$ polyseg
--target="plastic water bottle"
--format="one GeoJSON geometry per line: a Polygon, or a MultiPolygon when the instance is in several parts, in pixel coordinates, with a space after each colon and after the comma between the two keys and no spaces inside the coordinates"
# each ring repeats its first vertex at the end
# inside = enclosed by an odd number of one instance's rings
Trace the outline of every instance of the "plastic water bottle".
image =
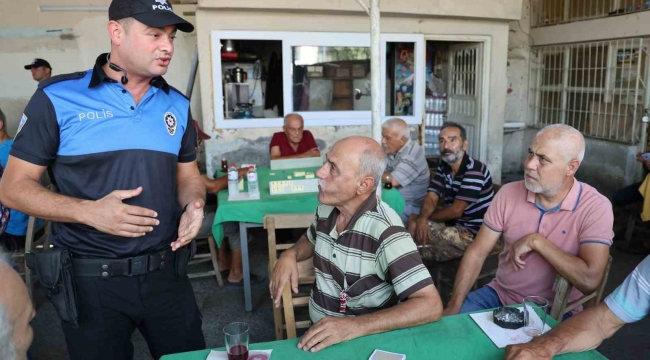
{"type": "Polygon", "coordinates": [[[259,194],[258,178],[256,170],[253,166],[250,166],[247,175],[248,185],[248,189],[249,197],[258,197],[260,193],[259,194]]]}
{"type": "Polygon", "coordinates": [[[228,192],[230,196],[237,195],[239,192],[239,177],[238,172],[236,166],[236,164],[231,164],[231,165],[228,171],[228,192]]]}

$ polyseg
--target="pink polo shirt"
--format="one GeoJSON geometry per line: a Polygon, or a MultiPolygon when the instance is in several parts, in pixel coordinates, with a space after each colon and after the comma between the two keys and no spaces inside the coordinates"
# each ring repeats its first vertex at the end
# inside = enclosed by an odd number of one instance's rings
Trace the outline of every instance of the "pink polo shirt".
{"type": "MultiPolygon", "coordinates": [[[[613,215],[611,202],[591,186],[575,180],[572,188],[561,204],[556,208],[545,210],[535,202],[535,194],[526,189],[523,181],[508,184],[503,186],[496,195],[484,218],[484,225],[496,232],[501,232],[505,243],[504,250],[499,256],[499,263],[495,279],[488,285],[496,290],[501,301],[505,305],[522,303],[525,296],[535,295],[545,297],[551,306],[554,299],[553,285],[557,272],[539,253],[533,251],[525,258],[526,266],[523,270],[516,271],[506,257],[512,245],[521,238],[532,233],[539,233],[559,248],[573,256],[577,256],[580,244],[593,243],[611,246],[613,238],[613,215]]],[[[574,288],[569,300],[574,300],[582,296],[581,292],[574,288]]]]}

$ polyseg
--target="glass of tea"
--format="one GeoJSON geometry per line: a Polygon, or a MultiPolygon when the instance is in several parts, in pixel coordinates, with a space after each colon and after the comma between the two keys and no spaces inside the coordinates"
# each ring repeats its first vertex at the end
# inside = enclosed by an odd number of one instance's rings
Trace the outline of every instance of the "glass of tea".
{"type": "Polygon", "coordinates": [[[228,360],[248,360],[249,350],[248,351],[249,341],[249,325],[243,322],[234,322],[225,326],[223,330],[225,335],[225,345],[227,350],[228,360]]]}

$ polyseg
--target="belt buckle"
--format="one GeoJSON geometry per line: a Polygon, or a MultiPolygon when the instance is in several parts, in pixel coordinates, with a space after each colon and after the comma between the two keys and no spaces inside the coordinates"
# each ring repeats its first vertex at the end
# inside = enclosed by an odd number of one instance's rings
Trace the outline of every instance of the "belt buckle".
{"type": "Polygon", "coordinates": [[[132,276],[143,275],[147,273],[148,267],[148,256],[144,255],[145,256],[139,256],[133,257],[131,263],[130,276],[132,276]]]}

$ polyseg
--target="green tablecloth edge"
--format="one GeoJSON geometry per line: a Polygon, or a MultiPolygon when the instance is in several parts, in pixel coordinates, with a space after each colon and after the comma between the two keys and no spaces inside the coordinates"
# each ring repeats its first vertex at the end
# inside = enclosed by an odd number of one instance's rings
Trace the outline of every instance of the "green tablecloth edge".
{"type": "MultiPolygon", "coordinates": [[[[476,328],[476,333],[483,335],[478,339],[482,342],[488,341],[496,351],[495,355],[499,355],[499,359],[504,359],[505,349],[498,349],[489,338],[471,318],[467,313],[446,317],[437,322],[380,334],[371,335],[353,340],[347,343],[337,344],[327,349],[321,351],[320,354],[329,350],[341,350],[342,346],[352,345],[356,341],[369,341],[368,337],[375,337],[380,338],[394,332],[405,332],[422,330],[429,327],[432,334],[445,329],[433,329],[436,328],[444,328],[449,322],[454,320],[463,321],[469,320],[476,328]]],[[[224,351],[226,348],[221,348],[209,349],[177,354],[163,356],[160,360],[202,360],[206,359],[211,350],[224,351]]],[[[265,350],[281,348],[287,346],[297,347],[299,338],[294,339],[278,340],[274,341],[250,344],[249,348],[252,350],[265,350]]],[[[584,359],[587,360],[608,359],[596,350],[592,350],[584,352],[560,355],[553,359],[580,360],[584,359]]],[[[369,358],[371,354],[354,354],[354,348],[351,348],[350,355],[355,355],[352,357],[335,357],[340,360],[352,358],[362,360],[369,358]]],[[[549,316],[547,316],[547,324],[552,327],[556,326],[557,322],[549,316]]],[[[407,356],[407,360],[421,359],[412,356],[407,356]]],[[[377,342],[377,349],[382,348],[381,344],[377,342]]],[[[494,310],[493,308],[478,312],[485,312],[494,310]]],[[[272,354],[271,360],[285,360],[275,358],[274,359],[272,354]]],[[[440,358],[437,354],[430,358],[440,358]]],[[[490,354],[486,354],[486,357],[491,359],[490,354]]],[[[390,349],[384,348],[381,350],[390,351],[390,349]]],[[[437,341],[433,337],[430,341],[437,341]]]]}

